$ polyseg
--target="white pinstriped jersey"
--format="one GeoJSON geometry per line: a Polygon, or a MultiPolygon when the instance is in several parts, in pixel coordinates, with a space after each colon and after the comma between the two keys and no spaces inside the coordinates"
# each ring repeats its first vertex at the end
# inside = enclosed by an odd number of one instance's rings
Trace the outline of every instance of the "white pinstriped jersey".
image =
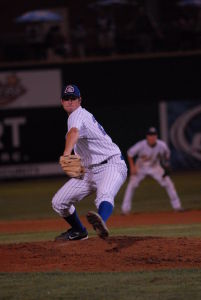
{"type": "Polygon", "coordinates": [[[74,148],[74,152],[80,156],[85,167],[96,164],[98,164],[103,161],[112,156],[117,155],[122,153],[119,148],[106,133],[103,128],[96,120],[92,114],[85,109],[80,106],[73,112],[72,112],[68,118],[68,132],[72,128],[76,127],[79,131],[79,137],[77,142],[74,148]]]}
{"type": "Polygon", "coordinates": [[[134,157],[137,156],[136,162],[137,166],[141,168],[146,167],[150,168],[155,166],[159,164],[161,158],[162,159],[169,159],[170,155],[170,151],[168,147],[164,141],[158,139],[155,146],[151,147],[148,143],[146,139],[143,140],[138,142],[134,145],[128,149],[127,153],[130,157],[134,157]]]}

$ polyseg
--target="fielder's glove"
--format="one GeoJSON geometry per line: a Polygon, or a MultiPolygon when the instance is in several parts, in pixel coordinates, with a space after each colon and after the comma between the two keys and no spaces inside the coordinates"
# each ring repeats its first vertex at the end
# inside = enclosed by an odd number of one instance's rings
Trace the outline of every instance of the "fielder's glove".
{"type": "Polygon", "coordinates": [[[171,171],[170,167],[165,167],[164,170],[163,177],[162,175],[163,178],[170,175],[171,171]]]}
{"type": "Polygon", "coordinates": [[[84,168],[82,165],[81,159],[78,155],[72,154],[74,155],[60,156],[59,162],[64,172],[65,172],[68,177],[73,178],[82,178],[84,174],[85,173],[84,168]]]}
{"type": "Polygon", "coordinates": [[[163,178],[170,175],[171,171],[171,169],[169,161],[165,160],[167,161],[162,160],[164,161],[161,160],[160,162],[162,169],[163,167],[164,172],[162,176],[163,178]]]}

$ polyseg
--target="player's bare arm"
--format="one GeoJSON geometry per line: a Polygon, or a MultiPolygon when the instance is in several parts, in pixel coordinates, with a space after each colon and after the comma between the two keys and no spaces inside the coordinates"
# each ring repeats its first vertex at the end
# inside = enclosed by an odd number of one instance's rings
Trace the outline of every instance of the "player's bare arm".
{"type": "Polygon", "coordinates": [[[67,134],[66,137],[65,147],[63,155],[69,155],[71,154],[75,144],[77,143],[79,136],[79,130],[76,128],[71,128],[67,134]]]}
{"type": "Polygon", "coordinates": [[[127,158],[128,158],[129,168],[130,175],[135,175],[137,173],[137,169],[136,165],[135,165],[132,157],[128,155],[127,158]]]}

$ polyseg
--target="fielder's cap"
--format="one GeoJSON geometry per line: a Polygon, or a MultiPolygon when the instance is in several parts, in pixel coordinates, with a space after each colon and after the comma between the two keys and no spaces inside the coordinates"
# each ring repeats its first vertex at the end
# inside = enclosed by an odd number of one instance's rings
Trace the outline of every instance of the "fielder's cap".
{"type": "Polygon", "coordinates": [[[149,127],[146,133],[146,135],[157,135],[158,133],[156,128],[154,127],[149,127]]]}
{"type": "Polygon", "coordinates": [[[62,90],[61,98],[65,97],[66,96],[73,96],[79,98],[81,96],[79,88],[75,85],[73,84],[69,84],[65,86],[64,86],[62,90]]]}

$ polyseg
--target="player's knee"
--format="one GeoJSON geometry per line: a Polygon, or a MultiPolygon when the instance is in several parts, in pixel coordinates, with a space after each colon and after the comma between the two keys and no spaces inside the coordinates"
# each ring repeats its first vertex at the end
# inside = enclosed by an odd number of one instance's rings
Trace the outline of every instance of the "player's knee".
{"type": "Polygon", "coordinates": [[[55,210],[58,214],[59,212],[59,210],[58,199],[56,195],[52,198],[52,206],[53,210],[55,210]]]}
{"type": "Polygon", "coordinates": [[[62,211],[65,207],[64,208],[64,203],[62,199],[58,197],[58,196],[56,193],[55,195],[52,199],[52,206],[53,210],[55,210],[58,214],[62,215],[62,211]]]}
{"type": "Polygon", "coordinates": [[[65,217],[73,213],[75,209],[73,205],[70,203],[59,200],[59,199],[56,194],[52,199],[52,207],[54,211],[58,213],[61,217],[65,217]]]}
{"type": "Polygon", "coordinates": [[[160,186],[164,188],[168,187],[166,186],[168,185],[164,182],[159,182],[160,186]]]}
{"type": "Polygon", "coordinates": [[[174,189],[174,185],[170,179],[169,177],[165,177],[165,181],[164,179],[161,183],[161,186],[165,188],[169,188],[174,189]]]}
{"type": "Polygon", "coordinates": [[[134,183],[134,184],[127,186],[127,190],[129,190],[132,194],[134,192],[139,185],[139,183],[134,183]]]}
{"type": "Polygon", "coordinates": [[[135,182],[132,187],[134,189],[135,189],[139,186],[139,182],[135,182]]]}
{"type": "Polygon", "coordinates": [[[139,185],[139,181],[135,180],[130,180],[130,182],[128,184],[128,188],[132,189],[136,189],[139,185]]]}

